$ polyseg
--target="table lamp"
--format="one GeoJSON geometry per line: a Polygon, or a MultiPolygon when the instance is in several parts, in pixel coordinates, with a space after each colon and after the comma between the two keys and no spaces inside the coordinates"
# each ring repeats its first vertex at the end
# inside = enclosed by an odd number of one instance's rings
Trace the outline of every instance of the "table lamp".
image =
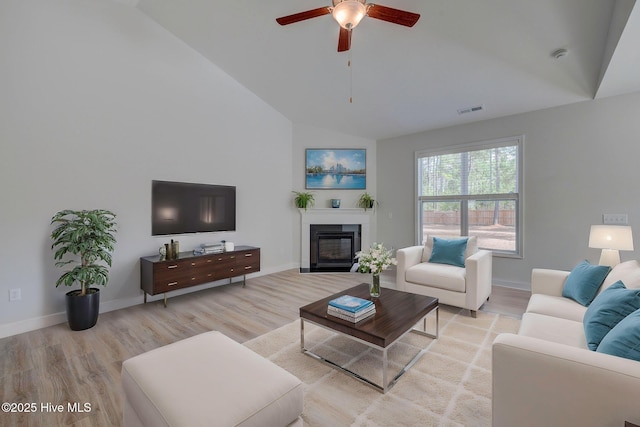
{"type": "Polygon", "coordinates": [[[630,226],[606,225],[592,225],[589,238],[589,247],[602,249],[601,256],[599,262],[600,265],[607,265],[612,267],[620,263],[619,250],[634,250],[633,243],[632,231],[630,226]]]}

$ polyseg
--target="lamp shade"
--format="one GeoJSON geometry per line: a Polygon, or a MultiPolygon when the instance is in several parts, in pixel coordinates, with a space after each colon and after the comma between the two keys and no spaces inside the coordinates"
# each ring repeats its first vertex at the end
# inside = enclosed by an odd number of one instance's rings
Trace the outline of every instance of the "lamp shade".
{"type": "Polygon", "coordinates": [[[362,0],[342,0],[333,7],[332,15],[343,29],[350,30],[356,27],[364,17],[366,15],[367,9],[362,0]]]}
{"type": "Polygon", "coordinates": [[[589,243],[590,248],[608,249],[623,250],[634,250],[633,243],[632,231],[630,226],[602,225],[592,225],[590,230],[589,243]]]}

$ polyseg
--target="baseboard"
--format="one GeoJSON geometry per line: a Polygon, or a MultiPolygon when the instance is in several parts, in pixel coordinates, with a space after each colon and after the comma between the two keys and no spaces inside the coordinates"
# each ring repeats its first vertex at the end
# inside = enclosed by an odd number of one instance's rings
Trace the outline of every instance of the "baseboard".
{"type": "MultiPolygon", "coordinates": [[[[67,322],[66,311],[24,320],[16,322],[0,325],[0,338],[3,338],[63,323],[67,322]]],[[[106,301],[100,303],[100,313],[104,313],[129,307],[143,303],[143,296],[135,297],[123,299],[106,301]]]]}
{"type": "MultiPolygon", "coordinates": [[[[52,314],[0,325],[0,339],[3,338],[67,322],[66,311],[52,314]]],[[[140,295],[133,297],[115,300],[101,301],[100,306],[100,313],[104,313],[142,304],[144,303],[144,296],[140,290],[140,295]]],[[[225,280],[176,291],[168,294],[168,298],[219,286],[223,286],[229,284],[228,280],[225,280]]],[[[299,264],[292,263],[266,269],[248,276],[249,279],[300,267],[299,264]]],[[[163,300],[164,295],[158,295],[156,296],[148,296],[147,301],[163,300]]],[[[241,276],[233,278],[233,284],[243,280],[241,276]]]]}
{"type": "Polygon", "coordinates": [[[3,338],[51,326],[61,323],[66,322],[66,312],[61,312],[39,317],[6,324],[0,325],[0,338],[3,338]]]}

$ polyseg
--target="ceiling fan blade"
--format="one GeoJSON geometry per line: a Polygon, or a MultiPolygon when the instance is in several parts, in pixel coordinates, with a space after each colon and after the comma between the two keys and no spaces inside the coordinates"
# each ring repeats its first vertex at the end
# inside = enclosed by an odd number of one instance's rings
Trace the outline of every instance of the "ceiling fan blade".
{"type": "Polygon", "coordinates": [[[323,7],[315,9],[306,11],[282,17],[275,19],[281,25],[286,25],[309,19],[325,15],[330,13],[330,7],[323,7]]]}
{"type": "Polygon", "coordinates": [[[338,45],[338,52],[348,51],[350,49],[352,32],[351,30],[347,30],[341,27],[340,28],[339,38],[338,45]]]}
{"type": "Polygon", "coordinates": [[[413,13],[384,6],[375,4],[370,4],[367,13],[369,17],[409,27],[411,27],[417,22],[420,17],[420,14],[413,13]]]}

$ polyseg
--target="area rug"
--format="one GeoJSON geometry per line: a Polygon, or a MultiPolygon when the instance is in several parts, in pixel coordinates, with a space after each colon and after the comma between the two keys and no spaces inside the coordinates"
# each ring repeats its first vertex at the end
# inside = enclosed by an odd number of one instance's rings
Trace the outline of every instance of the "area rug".
{"type": "MultiPolygon", "coordinates": [[[[492,313],[478,312],[478,318],[471,318],[462,310],[441,307],[439,315],[439,338],[435,340],[418,334],[409,333],[389,350],[389,365],[394,376],[423,347],[428,351],[404,374],[390,391],[383,394],[355,379],[300,352],[300,324],[298,320],[243,344],[295,375],[304,383],[304,410],[302,418],[306,426],[491,426],[491,344],[498,333],[517,332],[520,320],[492,313]]],[[[381,384],[381,352],[305,322],[305,347],[381,384]]],[[[430,318],[427,329],[435,328],[435,320],[430,318]]]]}

